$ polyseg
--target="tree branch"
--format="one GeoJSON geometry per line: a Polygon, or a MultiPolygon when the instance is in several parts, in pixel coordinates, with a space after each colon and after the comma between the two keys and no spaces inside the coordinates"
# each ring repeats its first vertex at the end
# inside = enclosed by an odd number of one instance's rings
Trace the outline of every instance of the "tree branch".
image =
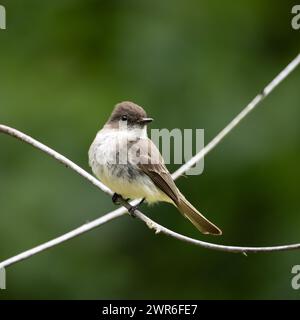
{"type": "MultiPolygon", "coordinates": [[[[248,114],[254,109],[300,64],[300,53],[279,75],[266,86],[262,93],[258,95],[223,129],[209,144],[175,172],[172,176],[176,179],[187,171],[220,143],[248,114]]],[[[124,200],[121,200],[123,207],[113,211],[97,219],[71,231],[61,236],[6,260],[0,263],[0,269],[21,261],[41,252],[58,245],[93,229],[125,214],[138,200],[129,203],[124,200]]],[[[170,230],[152,220],[137,209],[134,214],[150,228],[155,230],[156,233],[162,233],[182,241],[196,245],[204,248],[232,253],[267,252],[294,250],[300,248],[300,243],[295,244],[267,247],[248,247],[220,245],[202,241],[188,237],[170,230]]],[[[73,162],[54,150],[25,134],[17,130],[0,124],[0,132],[7,134],[29,144],[47,154],[79,174],[100,189],[112,197],[113,192],[98,180],[73,162]]]]}

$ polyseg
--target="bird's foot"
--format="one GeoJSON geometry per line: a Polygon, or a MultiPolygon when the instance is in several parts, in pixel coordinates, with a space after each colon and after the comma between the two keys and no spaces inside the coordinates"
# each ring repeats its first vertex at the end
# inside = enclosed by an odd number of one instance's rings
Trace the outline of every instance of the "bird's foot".
{"type": "MultiPolygon", "coordinates": [[[[131,206],[128,210],[129,213],[131,217],[135,218],[136,217],[135,212],[145,200],[145,198],[143,198],[137,205],[131,206]]],[[[117,205],[123,204],[122,203],[121,199],[123,199],[121,195],[116,193],[114,193],[112,197],[112,202],[117,205]]],[[[125,200],[128,202],[130,200],[129,198],[125,200]]]]}
{"type": "Polygon", "coordinates": [[[137,205],[131,206],[131,207],[128,211],[131,217],[135,218],[136,216],[135,212],[142,204],[145,200],[145,198],[143,198],[137,205]]]}
{"type": "Polygon", "coordinates": [[[114,193],[112,197],[112,202],[117,205],[120,205],[121,204],[120,201],[122,197],[120,197],[122,196],[116,193],[114,193]]]}

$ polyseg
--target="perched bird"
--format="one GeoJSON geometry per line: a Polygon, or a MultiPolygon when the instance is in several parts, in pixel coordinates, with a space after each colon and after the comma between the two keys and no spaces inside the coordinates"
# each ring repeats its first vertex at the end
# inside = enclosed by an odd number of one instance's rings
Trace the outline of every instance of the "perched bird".
{"type": "Polygon", "coordinates": [[[89,150],[89,163],[95,176],[115,193],[112,200],[116,203],[120,196],[126,199],[143,199],[150,203],[162,201],[171,203],[176,206],[181,213],[192,222],[196,228],[205,234],[222,235],[221,230],[202,215],[183,195],[176,186],[169,172],[159,151],[155,145],[147,135],[147,126],[153,119],[148,117],[143,108],[131,102],[126,101],[117,104],[108,120],[104,126],[97,134],[89,150]]]}

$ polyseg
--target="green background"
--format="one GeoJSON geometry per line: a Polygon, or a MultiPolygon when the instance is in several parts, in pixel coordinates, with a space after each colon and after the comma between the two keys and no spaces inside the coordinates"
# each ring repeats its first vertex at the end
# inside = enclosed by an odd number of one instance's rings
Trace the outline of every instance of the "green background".
{"type": "MultiPolygon", "coordinates": [[[[186,1],[172,0],[137,1],[63,0],[41,1],[1,0],[7,11],[7,31],[0,30],[0,123],[16,127],[62,153],[89,171],[87,151],[97,131],[103,124],[116,103],[123,100],[131,100],[145,107],[149,115],[156,119],[151,128],[204,128],[206,144],[280,71],[299,53],[300,32],[291,28],[293,1],[186,1]]],[[[43,299],[163,298],[190,299],[275,299],[298,298],[300,293],[291,288],[291,267],[300,263],[299,251],[244,256],[207,250],[160,235],[155,235],[139,221],[124,216],[106,225],[7,269],[7,291],[0,291],[0,299],[43,299]]],[[[143,206],[143,211],[160,223],[181,233],[207,241],[233,245],[262,246],[300,242],[299,166],[300,158],[299,94],[300,70],[296,71],[205,159],[205,170],[202,175],[178,179],[178,186],[194,205],[223,229],[224,236],[218,238],[202,235],[170,205],[143,206]]],[[[51,239],[98,217],[115,208],[110,198],[83,179],[40,152],[7,136],[0,135],[0,261],[51,239]]],[[[170,165],[171,172],[179,167],[170,165]]]]}

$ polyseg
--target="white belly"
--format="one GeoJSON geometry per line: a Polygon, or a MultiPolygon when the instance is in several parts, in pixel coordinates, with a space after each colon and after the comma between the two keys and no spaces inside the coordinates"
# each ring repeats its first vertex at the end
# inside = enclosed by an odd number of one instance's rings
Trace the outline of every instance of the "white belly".
{"type": "Polygon", "coordinates": [[[113,191],[119,194],[126,199],[128,198],[133,199],[145,198],[148,203],[151,203],[159,201],[172,202],[164,193],[157,188],[150,178],[139,169],[137,165],[128,161],[127,164],[121,164],[116,161],[116,141],[122,142],[116,139],[116,136],[113,136],[111,132],[107,135],[106,130],[102,130],[97,135],[89,151],[89,162],[93,172],[100,180],[103,183],[113,191]]]}

